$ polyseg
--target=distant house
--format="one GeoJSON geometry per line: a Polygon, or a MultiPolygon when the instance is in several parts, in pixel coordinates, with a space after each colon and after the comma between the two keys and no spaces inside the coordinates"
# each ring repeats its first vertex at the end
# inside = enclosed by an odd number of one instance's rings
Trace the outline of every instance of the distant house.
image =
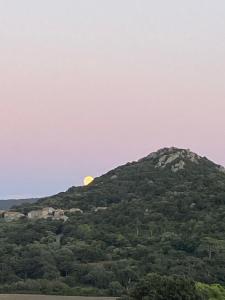
{"type": "Polygon", "coordinates": [[[54,208],[50,207],[46,207],[42,209],[43,216],[44,214],[53,215],[55,211],[55,209],[54,208]]]}
{"type": "Polygon", "coordinates": [[[53,215],[55,211],[55,209],[51,207],[46,207],[40,210],[34,210],[29,212],[28,215],[27,214],[28,219],[46,219],[53,216],[53,215]]]}
{"type": "Polygon", "coordinates": [[[64,222],[68,220],[68,217],[64,215],[64,210],[60,209],[55,209],[51,207],[45,207],[45,208],[37,210],[30,211],[26,217],[24,214],[17,212],[0,210],[0,218],[4,218],[6,222],[7,221],[11,221],[18,220],[21,218],[27,218],[31,220],[46,219],[61,220],[65,221],[64,222]]]}
{"type": "Polygon", "coordinates": [[[18,220],[25,217],[25,215],[21,213],[17,212],[9,211],[5,212],[3,214],[4,219],[9,222],[12,221],[18,220]]]}
{"type": "Polygon", "coordinates": [[[53,215],[53,219],[61,219],[64,215],[64,210],[60,209],[58,209],[54,211],[53,215]]]}
{"type": "Polygon", "coordinates": [[[42,217],[42,210],[32,210],[34,211],[30,211],[27,216],[29,220],[30,219],[38,219],[42,217]]]}
{"type": "Polygon", "coordinates": [[[64,222],[68,220],[68,217],[64,215],[64,210],[60,209],[56,209],[58,210],[55,210],[52,218],[54,220],[63,220],[64,222]]]}
{"type": "Polygon", "coordinates": [[[60,209],[55,209],[51,207],[46,207],[41,210],[34,210],[29,212],[27,216],[29,220],[30,219],[47,219],[49,218],[55,220],[60,220],[67,221],[68,217],[64,215],[64,210],[60,209]]]}

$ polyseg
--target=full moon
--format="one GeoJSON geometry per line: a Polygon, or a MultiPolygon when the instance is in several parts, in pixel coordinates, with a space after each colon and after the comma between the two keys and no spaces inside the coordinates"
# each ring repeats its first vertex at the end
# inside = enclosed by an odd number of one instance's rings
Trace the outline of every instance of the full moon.
{"type": "Polygon", "coordinates": [[[83,181],[85,186],[89,185],[94,179],[92,176],[87,176],[83,179],[85,180],[83,181]]]}

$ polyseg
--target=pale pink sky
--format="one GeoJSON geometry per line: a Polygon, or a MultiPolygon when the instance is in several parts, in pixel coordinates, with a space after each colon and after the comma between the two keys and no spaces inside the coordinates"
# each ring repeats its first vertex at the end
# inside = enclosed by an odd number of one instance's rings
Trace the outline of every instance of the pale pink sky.
{"type": "Polygon", "coordinates": [[[155,1],[147,0],[38,0],[0,0],[0,138],[1,142],[0,155],[0,198],[47,195],[61,191],[72,185],[80,185],[85,175],[97,176],[116,166],[139,158],[159,148],[166,146],[173,146],[189,148],[225,166],[225,4],[224,0],[155,1]]]}

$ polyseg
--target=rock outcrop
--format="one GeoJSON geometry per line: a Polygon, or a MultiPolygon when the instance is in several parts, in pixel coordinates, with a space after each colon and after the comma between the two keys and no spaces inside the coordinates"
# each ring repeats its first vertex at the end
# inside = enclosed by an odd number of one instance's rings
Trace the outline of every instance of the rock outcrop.
{"type": "Polygon", "coordinates": [[[170,147],[172,148],[164,148],[152,153],[142,160],[151,160],[155,163],[155,168],[160,168],[162,169],[169,166],[172,172],[177,172],[185,168],[186,162],[190,161],[191,162],[197,164],[198,164],[201,157],[187,149],[178,149],[174,147],[170,147]]]}

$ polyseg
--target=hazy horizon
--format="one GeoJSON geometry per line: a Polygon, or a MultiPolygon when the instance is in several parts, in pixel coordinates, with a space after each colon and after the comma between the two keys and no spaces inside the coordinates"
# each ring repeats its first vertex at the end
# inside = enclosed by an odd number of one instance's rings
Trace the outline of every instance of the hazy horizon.
{"type": "Polygon", "coordinates": [[[225,2],[221,0],[214,2],[209,0],[187,1],[116,0],[112,1],[98,0],[42,0],[38,1],[26,0],[0,0],[1,39],[0,54],[0,131],[1,147],[0,151],[1,181],[0,199],[10,198],[39,197],[53,194],[65,190],[73,185],[81,185],[85,175],[98,176],[117,166],[140,158],[160,148],[174,146],[181,148],[187,148],[220,164],[225,165],[224,117],[225,105],[225,20],[224,16],[225,2]]]}

